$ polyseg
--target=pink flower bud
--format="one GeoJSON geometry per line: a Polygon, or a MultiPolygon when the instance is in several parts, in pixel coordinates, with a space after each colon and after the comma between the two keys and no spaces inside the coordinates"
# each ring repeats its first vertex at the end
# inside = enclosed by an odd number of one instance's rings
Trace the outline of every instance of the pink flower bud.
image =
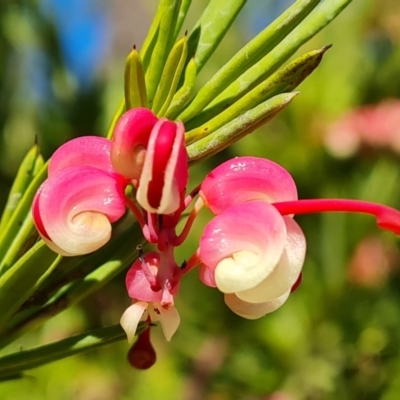
{"type": "Polygon", "coordinates": [[[34,199],[32,209],[34,222],[42,238],[51,249],[66,256],[87,254],[96,250],[108,242],[111,236],[111,223],[121,218],[125,211],[124,191],[125,181],[117,176],[90,166],[65,168],[55,173],[46,180],[39,189],[34,199]]]}
{"type": "Polygon", "coordinates": [[[130,349],[128,353],[128,360],[131,365],[135,368],[142,370],[148,369],[155,364],[156,360],[156,353],[151,343],[150,336],[150,327],[143,331],[139,336],[137,340],[130,349]]]}
{"type": "Polygon", "coordinates": [[[160,214],[172,214],[180,208],[183,198],[188,179],[188,161],[184,138],[184,127],[182,123],[175,123],[163,118],[157,122],[152,131],[148,143],[147,150],[137,193],[137,200],[142,207],[149,212],[160,214]]]}
{"type": "Polygon", "coordinates": [[[145,157],[147,147],[150,135],[154,126],[158,120],[156,116],[149,110],[145,108],[135,108],[129,110],[121,116],[116,125],[113,136],[111,151],[111,158],[112,164],[116,171],[127,178],[139,180],[141,174],[145,157]]]}
{"type": "Polygon", "coordinates": [[[33,218],[40,235],[49,247],[60,254],[68,256],[85,254],[95,251],[106,243],[111,235],[111,223],[121,218],[125,211],[125,203],[124,190],[127,182],[123,177],[115,173],[110,161],[110,149],[111,143],[106,139],[92,136],[74,139],[61,146],[54,154],[49,164],[49,177],[38,190],[34,199],[32,208],[33,218]]]}

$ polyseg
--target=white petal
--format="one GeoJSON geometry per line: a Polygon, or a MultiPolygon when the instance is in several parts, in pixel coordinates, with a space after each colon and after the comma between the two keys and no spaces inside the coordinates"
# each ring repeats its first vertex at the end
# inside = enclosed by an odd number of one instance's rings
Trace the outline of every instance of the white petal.
{"type": "Polygon", "coordinates": [[[127,335],[128,343],[132,343],[134,339],[136,333],[137,327],[143,315],[147,308],[148,304],[147,302],[136,302],[126,309],[121,318],[120,323],[127,335]]]}
{"type": "Polygon", "coordinates": [[[170,309],[162,312],[160,320],[164,335],[167,341],[170,341],[172,337],[176,331],[180,323],[180,317],[178,312],[176,308],[174,307],[170,309]]]}
{"type": "Polygon", "coordinates": [[[180,317],[178,312],[174,306],[168,310],[164,310],[159,303],[153,303],[151,308],[149,306],[149,312],[151,320],[155,322],[158,321],[160,322],[164,335],[167,341],[170,341],[172,337],[176,331],[180,323],[180,317]]]}
{"type": "Polygon", "coordinates": [[[252,303],[244,301],[237,297],[235,293],[229,294],[225,294],[224,298],[226,304],[233,312],[242,317],[248,319],[257,319],[265,315],[274,311],[280,307],[286,301],[290,294],[290,289],[287,292],[275,299],[266,302],[258,303],[252,303]]]}
{"type": "Polygon", "coordinates": [[[290,289],[296,281],[301,271],[304,262],[306,251],[306,241],[303,232],[296,222],[291,217],[284,217],[288,233],[284,252],[281,259],[276,267],[271,274],[258,285],[246,291],[236,292],[237,297],[247,302],[256,303],[265,302],[278,297],[282,295],[290,289]]]}

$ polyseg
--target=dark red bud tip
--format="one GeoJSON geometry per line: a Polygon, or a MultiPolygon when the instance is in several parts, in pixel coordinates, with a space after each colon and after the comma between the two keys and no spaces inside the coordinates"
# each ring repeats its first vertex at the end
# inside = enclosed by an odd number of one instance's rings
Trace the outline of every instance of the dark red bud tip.
{"type": "Polygon", "coordinates": [[[302,279],[302,274],[301,272],[291,289],[291,293],[292,293],[300,286],[302,279]]]}
{"type": "Polygon", "coordinates": [[[150,338],[150,326],[147,330],[140,334],[137,340],[130,349],[128,353],[128,361],[133,367],[137,369],[144,370],[148,369],[154,365],[156,361],[156,353],[151,343],[150,338]]]}

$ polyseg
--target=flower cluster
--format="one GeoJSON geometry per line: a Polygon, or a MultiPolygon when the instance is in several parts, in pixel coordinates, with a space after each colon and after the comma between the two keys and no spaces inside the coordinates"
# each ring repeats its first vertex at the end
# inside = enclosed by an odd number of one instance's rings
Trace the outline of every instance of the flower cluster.
{"type": "MultiPolygon", "coordinates": [[[[146,254],[139,248],[139,256],[127,273],[126,284],[132,304],[122,315],[121,322],[129,341],[133,341],[139,321],[160,322],[166,339],[170,340],[179,325],[180,319],[174,303],[182,277],[198,265],[201,282],[223,292],[227,306],[238,315],[250,319],[259,318],[281,306],[300,282],[306,249],[306,241],[301,229],[293,218],[295,214],[329,211],[365,212],[375,215],[380,227],[400,234],[400,212],[381,205],[351,200],[298,200],[296,186],[290,174],[281,166],[269,160],[255,157],[238,157],[223,163],[208,174],[201,185],[190,194],[186,194],[188,179],[188,158],[185,146],[184,124],[157,117],[146,108],[135,108],[126,112],[117,123],[112,141],[97,137],[82,137],[68,142],[54,153],[49,165],[48,178],[37,192],[33,206],[34,221],[42,238],[54,251],[67,256],[86,254],[97,250],[109,240],[113,223],[123,216],[127,208],[131,210],[141,227],[145,240],[155,246],[155,250],[146,254]],[[181,265],[176,264],[174,250],[184,242],[198,213],[204,207],[209,208],[214,216],[205,228],[198,247],[188,261],[181,265]],[[182,231],[178,235],[176,228],[184,211],[195,201],[182,231]],[[132,187],[132,195],[125,189],[132,187]]],[[[148,329],[140,338],[130,352],[131,363],[144,369],[152,364],[148,329]],[[143,356],[143,341],[150,350],[143,356]],[[132,351],[139,342],[141,347],[139,352],[132,351]]]]}

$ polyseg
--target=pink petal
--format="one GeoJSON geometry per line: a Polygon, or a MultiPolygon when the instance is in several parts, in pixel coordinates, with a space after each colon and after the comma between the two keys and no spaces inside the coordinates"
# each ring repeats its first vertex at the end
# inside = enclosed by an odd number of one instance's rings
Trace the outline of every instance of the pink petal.
{"type": "Polygon", "coordinates": [[[303,232],[296,222],[291,217],[284,217],[287,230],[287,235],[285,248],[281,258],[277,266],[269,276],[258,285],[253,288],[246,291],[236,293],[237,297],[247,302],[252,302],[257,303],[269,301],[278,297],[290,290],[297,280],[301,271],[304,262],[306,250],[306,241],[303,232]]]}
{"type": "Polygon", "coordinates": [[[136,302],[126,309],[122,316],[120,320],[120,324],[124,330],[127,335],[127,339],[129,343],[132,343],[136,334],[137,327],[143,316],[148,306],[147,302],[136,302]]]}
{"type": "Polygon", "coordinates": [[[251,200],[263,200],[270,203],[297,199],[297,190],[294,182],[290,174],[281,166],[267,159],[254,157],[237,157],[226,162],[217,167],[206,177],[201,186],[200,195],[214,214],[219,214],[233,205],[242,203],[251,200]]]}
{"type": "Polygon", "coordinates": [[[151,132],[158,119],[150,110],[143,108],[135,108],[129,110],[121,116],[116,125],[113,135],[111,150],[111,158],[112,164],[116,171],[128,178],[133,179],[139,179],[142,170],[145,154],[151,132]]]}
{"type": "Polygon", "coordinates": [[[48,175],[51,176],[60,170],[70,167],[76,167],[85,165],[94,167],[111,173],[115,172],[112,166],[110,158],[111,141],[101,137],[91,136],[84,136],[72,140],[59,147],[52,156],[48,168],[48,175]]]}
{"type": "MultiPolygon", "coordinates": [[[[162,292],[161,288],[152,288],[148,278],[143,270],[140,259],[137,259],[130,268],[126,276],[126,285],[129,296],[133,299],[150,302],[161,302],[162,296],[162,292]]],[[[157,275],[160,262],[160,255],[156,252],[152,252],[144,255],[144,259],[150,271],[151,275],[155,278],[157,275]]]]}
{"type": "Polygon", "coordinates": [[[253,303],[247,302],[238,298],[235,293],[229,294],[225,294],[224,299],[226,304],[233,312],[242,317],[248,319],[257,319],[262,317],[265,315],[274,311],[284,304],[290,294],[290,290],[285,293],[279,297],[266,302],[258,303],[253,303]]]}
{"type": "Polygon", "coordinates": [[[141,206],[149,212],[160,214],[171,214],[178,210],[181,204],[182,197],[188,181],[188,163],[187,154],[184,142],[184,127],[182,123],[175,123],[163,118],[155,125],[150,137],[149,142],[137,193],[137,200],[141,206]]]}
{"type": "Polygon", "coordinates": [[[105,244],[111,236],[111,223],[122,217],[125,212],[125,199],[124,195],[125,181],[116,175],[88,166],[64,168],[55,173],[44,182],[38,191],[33,204],[33,218],[39,232],[43,238],[53,242],[59,253],[63,255],[79,255],[93,252],[105,244]]]}
{"type": "Polygon", "coordinates": [[[218,289],[225,293],[237,292],[253,288],[266,278],[276,267],[282,255],[286,240],[286,226],[282,217],[273,206],[268,203],[260,201],[253,201],[241,204],[234,205],[208,223],[200,240],[199,252],[201,261],[213,272],[218,289]]]}

